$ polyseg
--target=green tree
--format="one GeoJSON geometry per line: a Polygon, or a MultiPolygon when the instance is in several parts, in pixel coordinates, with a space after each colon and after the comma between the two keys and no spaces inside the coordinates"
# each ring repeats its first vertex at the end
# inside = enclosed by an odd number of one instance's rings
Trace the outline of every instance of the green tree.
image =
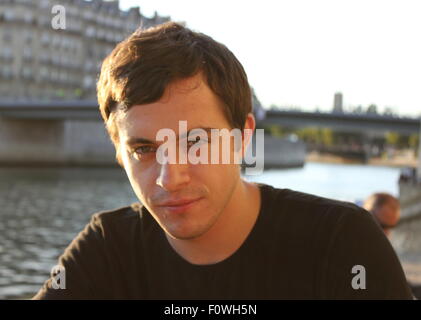
{"type": "Polygon", "coordinates": [[[377,111],[377,106],[374,104],[372,104],[368,106],[367,110],[367,114],[375,114],[379,113],[377,111]]]}
{"type": "Polygon", "coordinates": [[[320,129],[320,137],[321,141],[325,146],[329,146],[329,147],[333,145],[334,138],[333,137],[333,133],[332,129],[326,128],[322,128],[324,129],[320,129]]]}
{"type": "Polygon", "coordinates": [[[415,133],[415,134],[410,135],[409,139],[408,140],[409,147],[415,150],[415,152],[418,152],[419,144],[419,135],[415,133]]]}
{"type": "Polygon", "coordinates": [[[388,134],[387,132],[385,139],[386,139],[386,143],[392,146],[393,146],[397,147],[399,139],[399,135],[397,133],[393,132],[389,132],[388,134]]]}

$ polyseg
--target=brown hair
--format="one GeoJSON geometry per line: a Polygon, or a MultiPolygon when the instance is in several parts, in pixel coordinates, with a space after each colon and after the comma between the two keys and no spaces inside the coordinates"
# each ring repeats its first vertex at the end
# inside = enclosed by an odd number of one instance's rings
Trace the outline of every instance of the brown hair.
{"type": "Polygon", "coordinates": [[[399,207],[399,200],[395,197],[387,193],[381,192],[379,193],[375,193],[368,197],[364,203],[364,208],[368,211],[372,213],[381,208],[385,205],[391,203],[393,203],[399,207]]]}
{"type": "MultiPolygon", "coordinates": [[[[118,142],[118,133],[114,117],[117,110],[126,111],[134,105],[151,103],[160,99],[169,83],[175,80],[191,77],[200,72],[204,75],[204,79],[211,90],[220,99],[224,114],[232,128],[238,128],[243,130],[248,113],[252,111],[252,98],[247,76],[241,64],[228,48],[205,34],[192,31],[179,23],[169,22],[144,30],[139,29],[117,46],[103,62],[99,79],[97,85],[97,94],[100,111],[111,139],[117,148],[118,142]]],[[[117,149],[117,160],[121,163],[117,149]]]]}

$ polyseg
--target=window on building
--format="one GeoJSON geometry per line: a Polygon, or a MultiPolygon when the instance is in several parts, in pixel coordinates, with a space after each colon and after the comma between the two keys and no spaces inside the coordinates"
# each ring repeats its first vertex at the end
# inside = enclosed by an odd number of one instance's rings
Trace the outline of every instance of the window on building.
{"type": "Polygon", "coordinates": [[[0,70],[2,76],[6,79],[10,79],[12,77],[13,73],[12,67],[8,65],[3,65],[1,69],[0,70]]]}
{"type": "Polygon", "coordinates": [[[97,33],[97,37],[98,39],[102,39],[104,38],[105,34],[104,30],[100,29],[98,29],[97,33]]]}
{"type": "Polygon", "coordinates": [[[51,38],[48,32],[44,32],[41,37],[41,43],[45,45],[50,43],[50,40],[51,38]]]}
{"type": "Polygon", "coordinates": [[[120,34],[116,33],[115,35],[114,33],[114,42],[120,42],[121,41],[120,38],[120,34]]]}
{"type": "Polygon", "coordinates": [[[96,31],[94,27],[93,26],[89,26],[88,28],[87,26],[86,32],[87,33],[85,33],[87,37],[94,37],[96,33],[96,31]]]}
{"type": "Polygon", "coordinates": [[[32,23],[32,22],[34,19],[34,17],[31,11],[27,11],[27,13],[26,11],[23,17],[24,22],[27,23],[32,23]]]}
{"type": "Polygon", "coordinates": [[[65,67],[69,67],[70,65],[70,59],[66,56],[62,56],[61,59],[61,65],[65,67]]]}
{"type": "Polygon", "coordinates": [[[15,13],[13,9],[6,9],[4,12],[4,19],[7,21],[11,21],[15,20],[15,13]]]}
{"type": "Polygon", "coordinates": [[[95,64],[91,61],[93,60],[88,60],[85,62],[84,69],[87,71],[91,71],[93,69],[94,65],[95,64]]]}
{"type": "Polygon", "coordinates": [[[1,49],[0,47],[0,52],[2,57],[7,60],[13,58],[13,53],[11,48],[9,47],[2,47],[1,49]]]}
{"type": "Polygon", "coordinates": [[[32,68],[30,67],[24,67],[22,70],[22,76],[24,79],[28,79],[32,78],[33,72],[32,68]]]}
{"type": "Polygon", "coordinates": [[[106,32],[106,37],[107,41],[112,42],[114,39],[114,34],[112,32],[108,32],[107,34],[106,32]]]}
{"type": "Polygon", "coordinates": [[[51,58],[51,60],[54,66],[55,64],[56,66],[60,64],[60,58],[57,54],[53,54],[51,58]]]}
{"type": "Polygon", "coordinates": [[[33,38],[33,34],[32,31],[28,30],[27,29],[24,33],[23,38],[25,43],[28,44],[32,43],[33,38]]]}
{"type": "Polygon", "coordinates": [[[77,16],[79,14],[78,9],[77,7],[72,6],[68,6],[67,11],[72,15],[77,16]]]}
{"type": "Polygon", "coordinates": [[[60,82],[65,83],[67,83],[68,79],[68,77],[67,73],[63,72],[61,72],[59,76],[60,82]]]}
{"type": "Polygon", "coordinates": [[[83,87],[86,89],[88,89],[92,87],[93,85],[93,78],[90,76],[85,76],[83,80],[83,87]]]}
{"type": "Polygon", "coordinates": [[[52,70],[54,71],[51,71],[50,76],[52,81],[57,81],[59,77],[58,72],[56,70],[52,70]]]}
{"type": "Polygon", "coordinates": [[[49,77],[49,69],[46,67],[41,67],[39,73],[41,79],[48,79],[49,77]]]}
{"type": "Polygon", "coordinates": [[[49,0],[40,0],[40,8],[45,9],[49,7],[50,5],[49,0]]]}
{"type": "Polygon", "coordinates": [[[41,53],[39,57],[39,58],[42,63],[46,63],[50,61],[50,57],[48,52],[41,52],[41,53]]]}
{"type": "Polygon", "coordinates": [[[32,57],[33,53],[33,52],[31,48],[29,47],[24,47],[23,52],[23,58],[26,60],[31,60],[33,56],[32,57]]]}
{"type": "Polygon", "coordinates": [[[13,36],[12,38],[12,33],[10,31],[6,30],[4,30],[3,37],[3,41],[6,42],[12,42],[13,36]]]}
{"type": "Polygon", "coordinates": [[[61,44],[62,40],[60,35],[53,35],[52,40],[53,47],[54,46],[59,47],[61,44]]]}

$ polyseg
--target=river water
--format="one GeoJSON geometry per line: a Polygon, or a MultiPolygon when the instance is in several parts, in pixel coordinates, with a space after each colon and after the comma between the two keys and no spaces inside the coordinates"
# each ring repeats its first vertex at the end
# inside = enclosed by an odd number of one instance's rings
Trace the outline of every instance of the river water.
{"type": "MultiPolygon", "coordinates": [[[[137,201],[124,172],[120,169],[95,169],[91,168],[59,169],[18,169],[2,168],[0,172],[0,299],[31,297],[48,277],[51,269],[57,262],[58,257],[70,242],[83,228],[94,212],[121,207],[137,201]]],[[[266,183],[281,188],[288,188],[346,201],[360,202],[372,192],[385,191],[398,196],[397,180],[399,175],[399,169],[395,168],[353,165],[307,163],[304,168],[266,171],[258,176],[246,176],[247,180],[266,183]]],[[[391,240],[401,260],[408,278],[412,281],[421,282],[421,218],[401,225],[393,231],[391,240]]]]}

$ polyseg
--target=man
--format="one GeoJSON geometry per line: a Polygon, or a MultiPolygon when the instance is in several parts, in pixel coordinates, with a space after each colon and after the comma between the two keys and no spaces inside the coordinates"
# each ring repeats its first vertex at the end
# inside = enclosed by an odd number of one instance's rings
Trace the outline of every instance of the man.
{"type": "MultiPolygon", "coordinates": [[[[66,289],[58,289],[53,275],[44,285],[34,299],[338,299],[411,299],[400,263],[389,243],[368,213],[354,205],[263,184],[250,183],[241,179],[239,163],[177,161],[163,161],[161,129],[176,133],[178,155],[191,155],[195,140],[186,141],[186,131],[180,129],[180,122],[185,121],[189,132],[205,132],[205,138],[198,141],[203,145],[218,146],[219,138],[209,134],[209,130],[255,130],[255,121],[252,113],[251,94],[246,74],[238,60],[226,47],[203,34],[194,32],[177,23],[170,22],[157,27],[135,33],[117,46],[104,62],[98,84],[98,99],[102,116],[115,147],[117,160],[124,169],[133,188],[141,203],[115,210],[95,214],[90,222],[60,257],[59,264],[65,272],[66,289]]],[[[250,137],[240,135],[241,149],[230,144],[218,150],[232,157],[239,152],[242,158],[250,137]]]]}
{"type": "Polygon", "coordinates": [[[400,216],[400,207],[399,200],[393,196],[387,193],[375,193],[368,197],[365,201],[363,207],[368,211],[373,214],[376,221],[382,229],[386,236],[390,236],[390,230],[396,226],[399,220],[400,216]]]}
{"type": "MultiPolygon", "coordinates": [[[[364,204],[364,208],[372,214],[379,226],[380,226],[387,237],[390,237],[392,229],[398,224],[400,217],[400,204],[398,199],[392,195],[388,193],[382,192],[371,194],[365,201],[364,204]]],[[[421,299],[421,286],[409,283],[410,288],[414,295],[417,299],[421,299]]]]}

